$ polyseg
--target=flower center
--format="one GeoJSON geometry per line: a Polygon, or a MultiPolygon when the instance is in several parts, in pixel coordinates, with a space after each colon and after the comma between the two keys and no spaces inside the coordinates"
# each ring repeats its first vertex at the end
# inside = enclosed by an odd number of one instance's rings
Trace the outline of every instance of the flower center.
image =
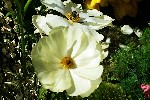
{"type": "Polygon", "coordinates": [[[61,62],[61,63],[63,66],[63,67],[68,69],[72,68],[74,64],[74,60],[70,57],[64,57],[61,62]]]}
{"type": "Polygon", "coordinates": [[[72,21],[73,22],[78,22],[80,19],[79,15],[76,11],[72,11],[74,12],[69,13],[66,15],[67,19],[72,21]]]}

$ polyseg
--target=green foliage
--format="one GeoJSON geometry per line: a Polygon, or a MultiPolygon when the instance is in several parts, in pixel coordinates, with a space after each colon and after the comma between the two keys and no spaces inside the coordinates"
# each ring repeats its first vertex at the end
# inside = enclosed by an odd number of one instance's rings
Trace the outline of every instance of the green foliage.
{"type": "Polygon", "coordinates": [[[142,92],[144,92],[140,89],[140,85],[143,83],[150,83],[150,38],[150,29],[145,29],[145,30],[142,35],[140,39],[139,40],[139,44],[137,45],[133,44],[129,44],[126,48],[123,48],[116,52],[116,53],[112,58],[112,62],[111,66],[113,67],[113,77],[118,80],[118,82],[126,92],[128,94],[126,95],[131,95],[131,98],[135,100],[139,100],[139,99],[143,100],[144,98],[142,92]]]}
{"type": "MultiPolygon", "coordinates": [[[[126,96],[124,92],[121,87],[122,86],[117,85],[119,84],[114,84],[110,83],[102,82],[97,90],[96,89],[95,95],[98,95],[94,97],[96,97],[95,100],[126,100],[127,97],[126,96]]],[[[94,93],[93,94],[94,96],[94,93]]]]}
{"type": "Polygon", "coordinates": [[[41,87],[39,91],[38,98],[38,100],[42,100],[40,99],[45,100],[46,100],[46,98],[47,90],[42,87],[41,87]]]}
{"type": "Polygon", "coordinates": [[[124,92],[121,87],[122,86],[118,86],[120,85],[104,82],[102,82],[97,90],[93,91],[95,92],[93,93],[88,97],[84,98],[79,97],[81,96],[76,96],[72,97],[67,95],[66,91],[62,92],[63,93],[58,93],[52,92],[48,90],[46,90],[41,87],[39,91],[39,92],[38,96],[39,95],[38,99],[41,100],[65,100],[69,99],[67,100],[126,100],[127,97],[126,96],[124,92]]]}

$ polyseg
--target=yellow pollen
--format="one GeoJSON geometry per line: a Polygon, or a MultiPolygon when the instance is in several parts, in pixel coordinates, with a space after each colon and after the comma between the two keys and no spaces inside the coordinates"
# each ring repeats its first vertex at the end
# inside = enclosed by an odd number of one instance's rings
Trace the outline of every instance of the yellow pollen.
{"type": "Polygon", "coordinates": [[[61,62],[61,63],[63,66],[63,68],[65,68],[69,69],[73,67],[74,63],[73,59],[70,57],[64,57],[61,62]]]}
{"type": "Polygon", "coordinates": [[[78,22],[80,19],[79,15],[76,11],[72,11],[74,12],[69,13],[66,15],[67,19],[72,21],[73,22],[78,22]]]}

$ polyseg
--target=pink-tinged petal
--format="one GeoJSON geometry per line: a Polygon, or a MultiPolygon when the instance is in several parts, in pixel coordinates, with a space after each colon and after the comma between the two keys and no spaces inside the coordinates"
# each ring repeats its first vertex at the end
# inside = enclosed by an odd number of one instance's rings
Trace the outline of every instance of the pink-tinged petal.
{"type": "Polygon", "coordinates": [[[144,92],[143,92],[144,94],[145,99],[146,98],[150,98],[150,85],[146,84],[141,84],[141,86],[140,86],[142,90],[144,90],[144,92]]]}
{"type": "Polygon", "coordinates": [[[141,84],[141,88],[145,91],[143,92],[147,91],[150,91],[150,85],[145,84],[141,84]]]}

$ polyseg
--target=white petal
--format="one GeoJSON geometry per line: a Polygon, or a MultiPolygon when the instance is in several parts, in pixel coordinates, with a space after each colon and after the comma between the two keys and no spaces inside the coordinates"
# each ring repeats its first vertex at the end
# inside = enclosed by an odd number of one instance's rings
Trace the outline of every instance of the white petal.
{"type": "Polygon", "coordinates": [[[84,51],[92,48],[92,49],[96,48],[96,44],[97,44],[96,40],[97,40],[95,37],[94,32],[95,32],[97,31],[92,32],[92,30],[87,28],[85,29],[86,28],[82,29],[82,36],[79,38],[82,40],[78,41],[77,40],[77,44],[79,41],[78,47],[79,45],[78,49],[73,49],[73,53],[72,54],[73,58],[74,58],[79,55],[84,51]]]}
{"type": "Polygon", "coordinates": [[[109,43],[106,41],[107,42],[103,42],[101,43],[102,49],[107,49],[109,47],[109,43]]]}
{"type": "MultiPolygon", "coordinates": [[[[73,23],[73,26],[77,28],[84,29],[88,29],[89,27],[90,26],[85,25],[81,22],[82,23],[73,23]]],[[[90,29],[91,29],[92,28],[90,28],[90,29]]]]}
{"type": "Polygon", "coordinates": [[[103,58],[102,60],[106,58],[107,57],[109,52],[108,51],[104,51],[101,53],[105,56],[101,57],[103,56],[100,57],[103,58]]]}
{"type": "Polygon", "coordinates": [[[74,58],[75,64],[76,62],[77,67],[81,67],[90,68],[97,67],[99,65],[100,61],[100,54],[98,50],[90,49],[88,49],[83,52],[78,56],[74,58]]]}
{"type": "MultiPolygon", "coordinates": [[[[56,71],[58,69],[63,68],[61,67],[59,62],[54,62],[47,60],[46,59],[39,56],[35,56],[33,57],[32,58],[32,62],[35,70],[38,74],[38,72],[48,71],[52,72],[50,71],[56,71]]],[[[54,59],[53,57],[52,59],[54,59]]]]}
{"type": "Polygon", "coordinates": [[[40,39],[38,43],[37,43],[35,47],[33,47],[31,54],[33,56],[40,56],[47,59],[47,60],[51,60],[49,58],[49,56],[53,56],[50,54],[52,54],[50,48],[49,49],[48,45],[46,41],[47,37],[44,37],[40,39]]]}
{"type": "MultiPolygon", "coordinates": [[[[37,29],[33,32],[36,33],[40,33],[40,31],[41,30],[37,29]]],[[[43,33],[42,31],[41,33],[43,33]]]]}
{"type": "Polygon", "coordinates": [[[49,89],[54,92],[62,92],[67,89],[71,87],[71,78],[69,70],[59,69],[58,71],[54,71],[50,73],[49,72],[45,72],[38,74],[38,77],[44,88],[49,89]]]}
{"type": "Polygon", "coordinates": [[[87,10],[87,14],[90,16],[102,16],[104,14],[96,9],[92,9],[94,10],[87,10]]]}
{"type": "Polygon", "coordinates": [[[94,30],[98,30],[104,28],[104,26],[101,26],[101,25],[90,22],[84,22],[83,25],[87,25],[88,26],[92,29],[94,30]]]}
{"type": "Polygon", "coordinates": [[[134,31],[137,36],[140,37],[142,34],[143,33],[139,30],[136,30],[134,31]]]}
{"type": "Polygon", "coordinates": [[[113,20],[108,20],[103,17],[97,17],[99,18],[93,17],[89,17],[89,18],[84,19],[86,20],[82,20],[86,23],[87,23],[91,24],[90,23],[92,24],[90,25],[95,24],[95,26],[99,26],[98,25],[102,27],[102,28],[108,26],[110,26],[113,20]]]}
{"type": "Polygon", "coordinates": [[[91,10],[87,10],[79,13],[79,17],[80,15],[81,19],[85,19],[90,17],[94,18],[92,17],[98,17],[103,16],[103,13],[95,9],[91,10]]]}
{"type": "Polygon", "coordinates": [[[103,40],[104,38],[105,37],[101,34],[100,34],[94,30],[92,29],[88,29],[88,32],[85,33],[89,33],[94,36],[95,40],[98,42],[103,40]]]}
{"type": "Polygon", "coordinates": [[[86,92],[90,89],[91,85],[91,84],[90,80],[85,79],[78,76],[71,71],[70,71],[72,78],[72,83],[71,87],[67,90],[66,90],[69,95],[72,96],[77,96],[86,92]]]}
{"type": "Polygon", "coordinates": [[[79,14],[81,19],[81,20],[83,23],[81,24],[86,25],[90,27],[95,30],[101,29],[107,26],[111,26],[112,25],[112,21],[115,20],[110,17],[106,15],[96,16],[93,15],[95,14],[91,15],[93,14],[89,15],[86,13],[81,13],[79,14]]]}
{"type": "Polygon", "coordinates": [[[111,44],[111,42],[110,38],[107,38],[105,42],[109,44],[110,42],[111,44]]]}
{"type": "Polygon", "coordinates": [[[88,39],[85,34],[82,34],[82,35],[78,40],[75,45],[74,44],[73,50],[71,54],[71,57],[74,58],[79,55],[86,49],[89,44],[87,43],[89,43],[88,39]]]}
{"type": "Polygon", "coordinates": [[[89,15],[87,13],[81,12],[80,11],[79,16],[82,21],[85,19],[89,17],[89,15]]]}
{"type": "Polygon", "coordinates": [[[103,59],[107,57],[108,53],[108,51],[105,52],[102,47],[103,47],[101,43],[98,43],[96,47],[97,49],[98,51],[99,49],[100,57],[100,62],[104,60],[103,59]]]}
{"type": "Polygon", "coordinates": [[[48,46],[48,44],[46,42],[46,38],[47,37],[43,38],[40,39],[38,44],[36,44],[36,45],[32,50],[31,54],[32,62],[36,71],[41,71],[45,70],[52,71],[58,69],[57,65],[59,64],[60,60],[60,59],[53,55],[53,54],[48,46]]]}
{"type": "Polygon", "coordinates": [[[42,4],[46,6],[47,7],[49,8],[47,9],[52,9],[57,11],[63,14],[65,13],[65,9],[64,11],[65,8],[62,1],[60,0],[40,0],[42,4]]]}
{"type": "Polygon", "coordinates": [[[125,26],[121,27],[121,30],[123,34],[128,34],[129,36],[132,32],[133,34],[133,29],[128,25],[123,25],[125,26]]]}
{"type": "Polygon", "coordinates": [[[80,47],[81,41],[80,43],[81,39],[81,36],[83,33],[82,29],[72,26],[71,25],[68,29],[67,43],[68,56],[69,55],[71,55],[72,58],[76,53],[80,47]]]}
{"type": "Polygon", "coordinates": [[[80,77],[91,80],[95,80],[101,77],[103,71],[103,67],[104,66],[100,65],[99,66],[92,68],[81,67],[73,69],[70,69],[70,70],[80,77]]]}
{"type": "Polygon", "coordinates": [[[68,13],[73,12],[71,11],[76,11],[78,14],[80,12],[80,8],[81,10],[82,8],[81,4],[76,4],[71,1],[72,0],[66,0],[68,1],[64,1],[63,3],[65,6],[65,12],[68,13]]]}
{"type": "Polygon", "coordinates": [[[67,50],[66,46],[67,48],[66,37],[67,33],[66,28],[62,28],[58,27],[60,28],[56,28],[49,32],[52,33],[47,37],[40,39],[40,40],[36,47],[35,48],[34,50],[33,48],[32,55],[41,55],[39,56],[46,58],[49,62],[52,59],[56,58],[60,60],[61,59],[65,56],[67,55],[67,50]]]}
{"type": "Polygon", "coordinates": [[[51,31],[50,27],[48,27],[47,23],[46,25],[46,20],[45,16],[37,15],[33,15],[32,20],[32,22],[37,29],[42,33],[46,33],[44,34],[49,35],[50,29],[51,31]]]}
{"type": "Polygon", "coordinates": [[[102,79],[100,78],[96,80],[92,80],[91,83],[91,88],[89,89],[90,90],[85,93],[80,95],[82,97],[88,97],[92,92],[93,94],[94,90],[98,88],[100,83],[102,82],[102,79]]]}
{"type": "Polygon", "coordinates": [[[68,54],[72,56],[70,57],[74,57],[73,58],[77,56],[83,52],[84,50],[93,48],[93,50],[96,46],[96,44],[97,42],[95,41],[99,41],[103,39],[103,36],[94,30],[93,30],[86,28],[82,28],[82,29],[75,27],[72,26],[72,29],[71,26],[68,30],[68,37],[67,46],[68,54]]]}
{"type": "Polygon", "coordinates": [[[51,14],[47,14],[46,17],[46,23],[53,28],[61,26],[66,26],[64,27],[71,25],[71,23],[66,19],[56,15],[51,14]]]}
{"type": "Polygon", "coordinates": [[[46,41],[48,45],[51,50],[51,51],[53,54],[54,55],[58,57],[60,59],[61,59],[67,55],[67,37],[66,39],[67,35],[67,31],[66,28],[62,27],[59,27],[55,28],[51,31],[49,37],[48,35],[47,41],[46,41]]]}

